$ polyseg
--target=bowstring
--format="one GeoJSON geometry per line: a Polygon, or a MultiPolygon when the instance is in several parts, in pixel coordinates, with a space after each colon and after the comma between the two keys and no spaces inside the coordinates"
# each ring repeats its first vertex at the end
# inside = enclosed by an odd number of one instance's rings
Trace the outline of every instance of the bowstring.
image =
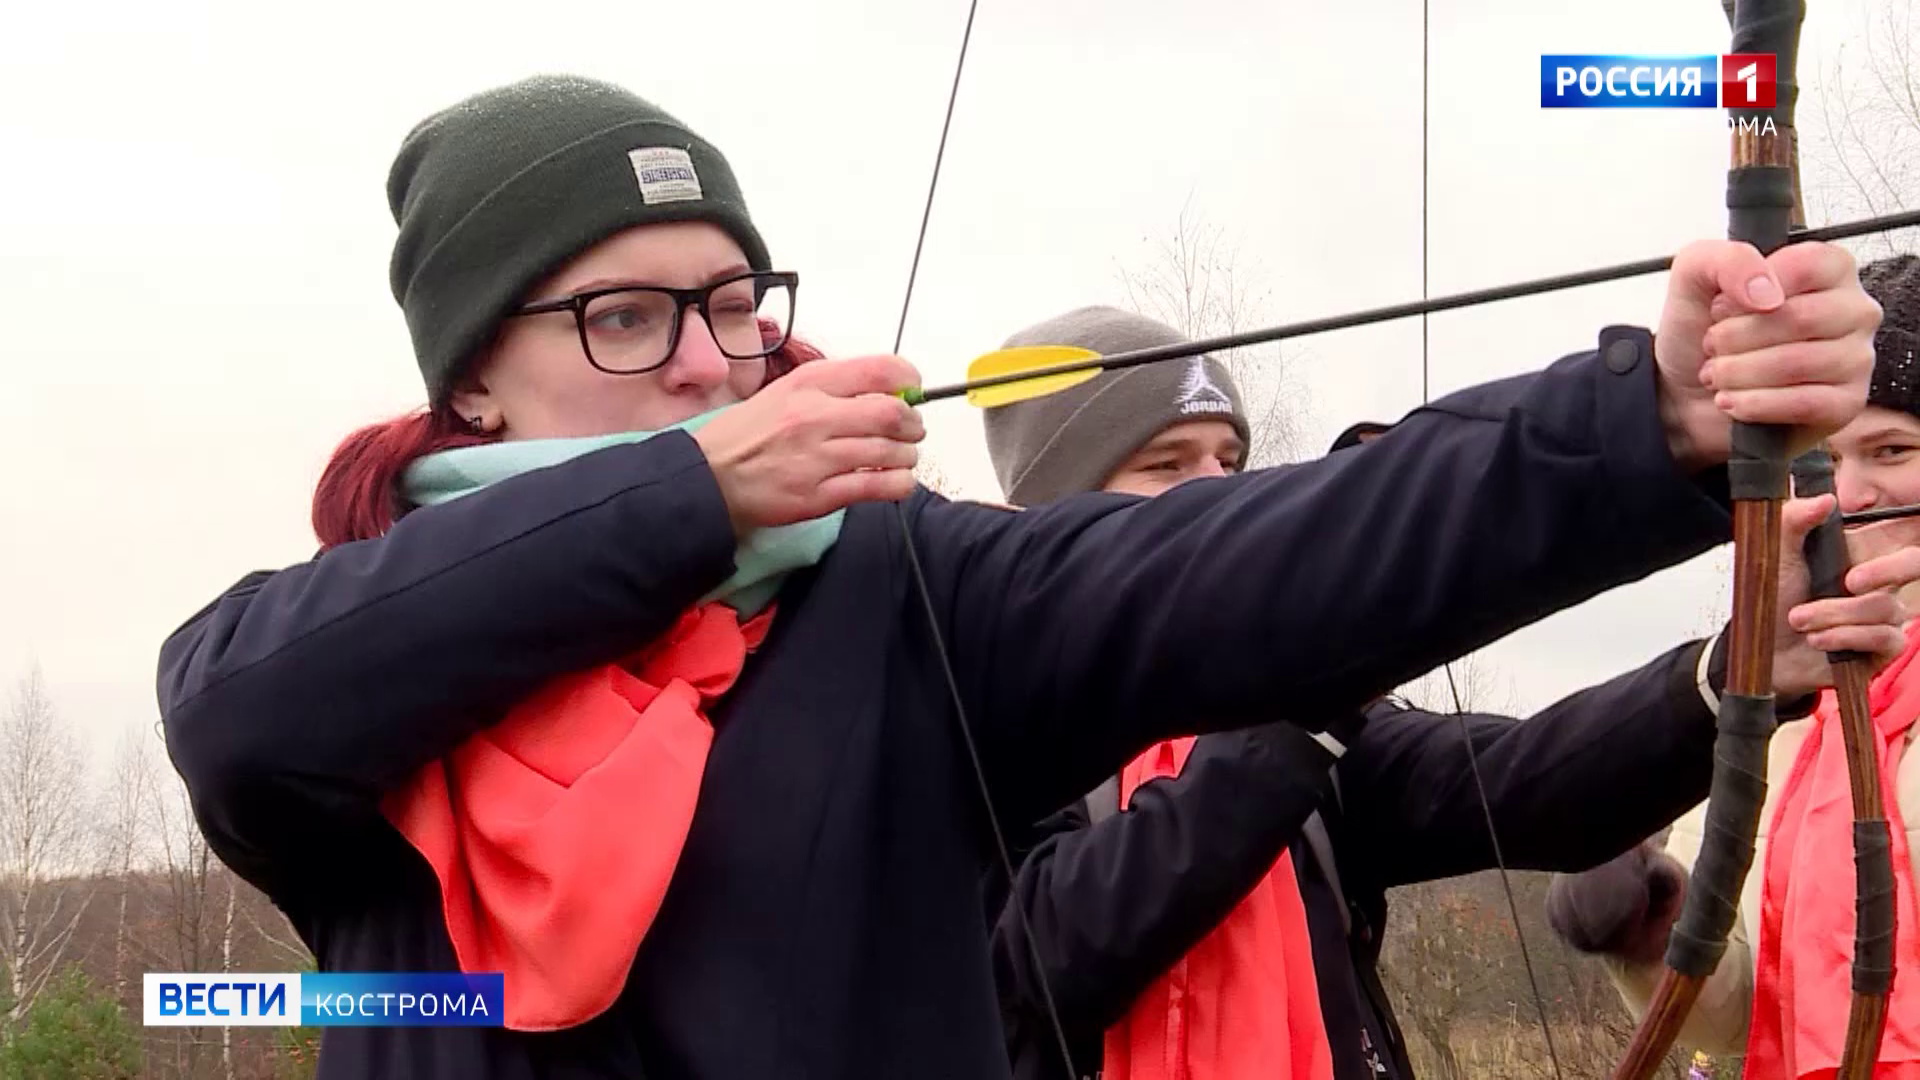
{"type": "MultiPolygon", "coordinates": [[[[1517,902],[1477,758],[1474,741],[1466,719],[1466,711],[1449,661],[1441,665],[1454,706],[1454,713],[1468,761],[1470,775],[1480,803],[1501,882],[1554,1076],[1564,1080],[1552,1035],[1544,1000],[1521,923],[1517,902]]],[[[1430,25],[1430,0],[1422,0],[1421,212],[1421,296],[1424,301],[1429,295],[1430,250],[1429,236],[1430,25]]],[[[1421,313],[1421,366],[1423,407],[1431,401],[1430,379],[1429,314],[1421,313]]]]}
{"type": "Polygon", "coordinates": [[[1542,994],[1521,924],[1516,897],[1504,859],[1488,797],[1484,786],[1461,698],[1449,664],[1442,664],[1454,705],[1455,715],[1467,754],[1471,775],[1485,819],[1492,849],[1511,916],[1522,960],[1539,1017],[1547,1051],[1556,1079],[1563,1076],[1549,1024],[1542,994]]]}
{"type": "MultiPolygon", "coordinates": [[[[991,790],[950,657],[940,630],[940,621],[914,540],[904,501],[894,504],[910,571],[922,607],[958,725],[973,770],[1002,871],[1008,880],[1007,907],[1013,910],[1027,949],[1052,1031],[1068,1077],[1080,1076],[1074,1066],[1068,1040],[1025,909],[1015,893],[1015,866],[991,796],[991,790]]],[[[927,234],[979,2],[970,0],[938,145],[922,213],[892,349],[897,356],[902,345],[927,234]]]]}
{"type": "MultiPolygon", "coordinates": [[[[894,504],[911,573],[979,790],[1001,868],[1009,883],[1009,903],[1027,946],[1047,1016],[1068,1076],[1076,1075],[1068,1039],[1025,912],[1012,892],[1016,869],[991,796],[991,790],[944,639],[940,632],[938,614],[912,534],[904,503],[894,504]]],[[[1464,706],[1449,663],[1442,663],[1486,826],[1555,1077],[1563,1077],[1537,976],[1519,917],[1518,906],[1466,720],[1464,706]]],[[[979,0],[970,0],[905,290],[892,350],[897,355],[902,345],[965,66],[979,0]]],[[[1429,295],[1428,208],[1429,162],[1430,0],[1423,0],[1422,7],[1422,299],[1429,295]]],[[[1421,314],[1422,353],[1422,404],[1429,402],[1429,316],[1421,314]]]]}

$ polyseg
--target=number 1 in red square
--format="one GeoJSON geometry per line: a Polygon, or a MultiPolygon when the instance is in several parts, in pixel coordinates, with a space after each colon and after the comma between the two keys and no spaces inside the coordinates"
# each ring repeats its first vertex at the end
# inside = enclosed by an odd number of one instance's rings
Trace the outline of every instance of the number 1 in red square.
{"type": "Polygon", "coordinates": [[[1774,108],[1776,103],[1776,56],[1772,54],[1722,54],[1720,68],[1721,106],[1728,109],[1749,108],[1774,108]]]}

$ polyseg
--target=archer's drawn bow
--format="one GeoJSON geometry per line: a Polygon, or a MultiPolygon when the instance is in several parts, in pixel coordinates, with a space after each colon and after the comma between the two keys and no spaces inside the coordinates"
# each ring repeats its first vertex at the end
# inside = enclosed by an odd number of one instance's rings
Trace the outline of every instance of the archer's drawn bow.
{"type": "MultiPolygon", "coordinates": [[[[1695,998],[1723,955],[1753,851],[1764,796],[1767,741],[1774,726],[1772,693],[1772,635],[1777,606],[1781,508],[1788,490],[1788,429],[1735,424],[1729,467],[1735,510],[1736,577],[1728,686],[1720,711],[1708,815],[1709,839],[1695,865],[1683,913],[1672,939],[1667,973],[1615,1079],[1646,1080],[1670,1046],[1695,998]]],[[[1792,118],[1796,93],[1794,70],[1804,3],[1796,0],[1722,0],[1734,24],[1734,51],[1776,55],[1776,107],[1729,110],[1738,127],[1727,195],[1731,238],[1754,244],[1764,255],[1777,249],[1800,222],[1792,118]]],[[[1854,1004],[1842,1080],[1872,1071],[1891,972],[1892,874],[1870,870],[1888,852],[1875,775],[1863,782],[1852,759],[1862,915],[1857,932],[1854,1004]]],[[[901,542],[972,768],[1002,871],[1012,878],[1014,866],[944,641],[903,503],[898,505],[901,542]]],[[[897,354],[903,336],[979,0],[970,1],[894,343],[897,354]]],[[[1274,339],[1414,313],[1411,307],[1265,331],[1274,339]]],[[[1839,554],[1824,562],[1809,558],[1838,587],[1846,569],[1837,513],[1814,534],[1839,554]]],[[[1036,969],[1041,997],[1063,1065],[1075,1072],[1063,1024],[1044,974],[1036,969]]],[[[1864,664],[1834,657],[1843,704],[1865,686],[1864,664]]],[[[978,383],[907,396],[915,405],[984,388],[978,383]]],[[[989,381],[1017,383],[1066,372],[1038,369],[989,381]]],[[[1858,724],[1848,720],[1849,759],[1857,758],[1858,724]]],[[[1075,367],[1116,367],[1118,356],[1075,367]]],[[[1598,273],[1651,272],[1624,266],[1598,273]]],[[[1158,362],[1168,357],[1138,355],[1136,363],[1158,362]]],[[[1581,283],[1570,279],[1545,285],[1563,287],[1581,283]]],[[[1864,717],[1863,707],[1842,714],[1864,717]]]]}
{"type": "MultiPolygon", "coordinates": [[[[1767,749],[1775,724],[1772,684],[1772,629],[1776,622],[1782,504],[1789,493],[1788,428],[1734,423],[1728,475],[1734,504],[1735,578],[1726,693],[1721,700],[1703,842],[1669,946],[1665,972],[1614,1079],[1645,1080],[1652,1075],[1723,956],[1754,855],[1758,824],[1766,793],[1767,749]]],[[[1732,53],[1776,56],[1776,105],[1771,108],[1728,108],[1734,136],[1728,181],[1729,237],[1769,254],[1784,244],[1791,229],[1802,226],[1793,123],[1798,37],[1806,6],[1797,0],[1722,0],[1733,26],[1732,53]]],[[[1842,715],[1854,807],[1857,896],[1853,996],[1839,1078],[1869,1077],[1878,1052],[1892,970],[1893,904],[1888,832],[1881,805],[1871,720],[1866,702],[1867,658],[1854,653],[1830,656],[1842,715]]],[[[1842,595],[1847,559],[1838,508],[1807,540],[1815,597],[1842,595]]],[[[1821,447],[1794,466],[1804,496],[1832,492],[1831,459],[1821,447]]]]}
{"type": "MultiPolygon", "coordinates": [[[[1616,1080],[1648,1080],[1671,1045],[1699,994],[1723,956],[1750,866],[1766,789],[1767,744],[1775,725],[1772,685],[1772,632],[1776,619],[1782,505],[1789,491],[1788,427],[1734,423],[1728,471],[1734,510],[1735,575],[1727,684],[1717,717],[1714,764],[1701,850],[1690,875],[1682,912],[1671,933],[1664,975],[1615,1075],[1616,1080]]],[[[1794,68],[1804,5],[1798,0],[1738,0],[1733,9],[1732,53],[1770,53],[1776,56],[1776,106],[1772,109],[1728,109],[1729,120],[1735,125],[1726,199],[1731,240],[1750,242],[1765,256],[1783,245],[1794,218],[1793,146],[1790,132],[1795,91],[1794,68]]]]}

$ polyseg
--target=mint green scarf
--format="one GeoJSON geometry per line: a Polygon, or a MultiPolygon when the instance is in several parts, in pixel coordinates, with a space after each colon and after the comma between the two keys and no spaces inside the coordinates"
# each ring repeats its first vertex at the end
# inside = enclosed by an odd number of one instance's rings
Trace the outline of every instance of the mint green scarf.
{"type": "MultiPolygon", "coordinates": [[[[662,432],[638,431],[599,436],[499,442],[438,452],[417,460],[403,473],[403,497],[416,506],[429,506],[447,502],[522,473],[559,464],[584,454],[620,444],[643,441],[662,432]]],[[[698,602],[721,601],[747,618],[759,613],[775,597],[788,572],[815,564],[836,543],[844,516],[844,511],[786,526],[754,530],[738,543],[734,558],[736,573],[698,602]]],[[[661,430],[696,430],[721,412],[714,410],[661,430]]]]}

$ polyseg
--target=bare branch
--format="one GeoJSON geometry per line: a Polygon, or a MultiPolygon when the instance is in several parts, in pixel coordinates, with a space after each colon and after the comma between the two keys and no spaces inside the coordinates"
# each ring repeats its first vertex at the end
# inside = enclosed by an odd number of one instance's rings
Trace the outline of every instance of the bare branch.
{"type": "Polygon", "coordinates": [[[1457,711],[1498,715],[1514,715],[1519,709],[1518,698],[1510,678],[1501,674],[1482,652],[1475,652],[1455,660],[1400,688],[1398,692],[1411,703],[1426,711],[1448,715],[1457,711]]]}
{"type": "Polygon", "coordinates": [[[290,924],[278,908],[269,908],[276,916],[276,927],[270,928],[263,923],[255,912],[256,905],[248,904],[239,909],[240,917],[255,936],[287,959],[290,970],[299,970],[313,961],[312,953],[295,935],[290,924]]]}
{"type": "Polygon", "coordinates": [[[97,817],[100,824],[103,869],[112,877],[117,894],[112,959],[112,985],[117,999],[127,998],[128,972],[133,969],[128,915],[135,883],[135,868],[146,864],[151,852],[153,835],[157,825],[156,811],[159,783],[150,749],[151,732],[142,726],[129,726],[121,735],[97,817]]]}
{"type": "MultiPolygon", "coordinates": [[[[1192,339],[1225,335],[1272,320],[1268,289],[1254,287],[1259,276],[1246,268],[1223,226],[1207,222],[1193,210],[1190,195],[1167,234],[1152,242],[1149,253],[1130,266],[1121,266],[1115,271],[1127,306],[1133,311],[1168,324],[1192,339]]],[[[1229,351],[1218,356],[1240,389],[1253,440],[1247,458],[1249,467],[1258,468],[1307,456],[1299,431],[1304,413],[1304,391],[1284,357],[1279,345],[1229,351]]]]}
{"type": "Polygon", "coordinates": [[[28,970],[36,973],[27,980],[29,986],[25,997],[30,1001],[38,996],[48,982],[60,968],[62,959],[87,908],[93,892],[89,890],[86,897],[65,924],[56,928],[46,936],[46,942],[28,961],[28,970]]]}
{"type": "Polygon", "coordinates": [[[97,812],[102,842],[102,870],[124,876],[147,859],[156,822],[154,804],[158,796],[159,782],[147,731],[143,727],[131,726],[122,732],[97,812]]]}
{"type": "MultiPolygon", "coordinates": [[[[1869,17],[1818,78],[1820,109],[1810,117],[1819,137],[1803,142],[1804,190],[1831,216],[1852,212],[1883,214],[1887,208],[1920,204],[1920,72],[1915,72],[1914,0],[1889,0],[1875,6],[1877,17],[1869,17]]],[[[1905,231],[1859,241],[1892,254],[1910,248],[1914,233],[1905,231]]]]}

